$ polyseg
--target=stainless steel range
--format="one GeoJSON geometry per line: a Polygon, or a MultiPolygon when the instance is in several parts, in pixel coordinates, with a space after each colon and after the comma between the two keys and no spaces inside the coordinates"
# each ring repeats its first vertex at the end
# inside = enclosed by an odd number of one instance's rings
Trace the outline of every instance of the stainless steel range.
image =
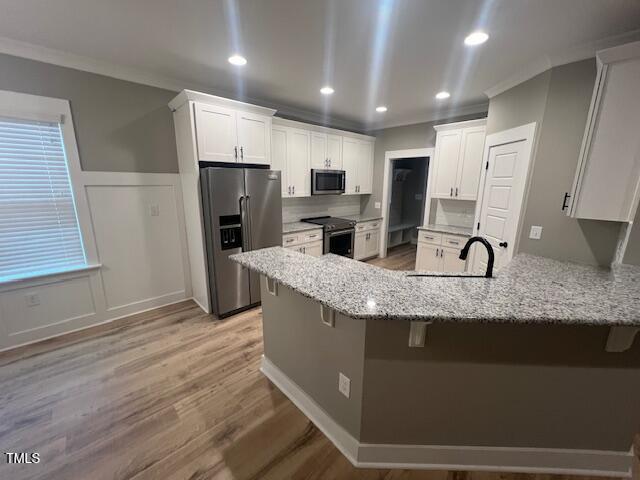
{"type": "Polygon", "coordinates": [[[317,217],[301,219],[301,221],[315,224],[323,226],[324,235],[323,244],[323,253],[331,253],[352,258],[354,257],[355,221],[341,218],[326,216],[317,217]]]}

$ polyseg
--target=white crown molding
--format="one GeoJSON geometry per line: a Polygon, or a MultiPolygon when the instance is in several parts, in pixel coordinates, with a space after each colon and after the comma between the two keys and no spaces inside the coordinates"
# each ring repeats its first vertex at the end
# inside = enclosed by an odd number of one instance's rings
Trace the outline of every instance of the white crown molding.
{"type": "Polygon", "coordinates": [[[630,42],[636,41],[640,39],[640,29],[639,29],[608,37],[569,48],[557,54],[545,55],[526,65],[511,76],[484,91],[488,98],[492,98],[538,75],[551,68],[595,57],[598,51],[630,42]]]}
{"type": "Polygon", "coordinates": [[[439,121],[467,115],[485,113],[488,111],[488,101],[482,103],[450,108],[424,112],[410,117],[406,117],[402,120],[385,122],[380,122],[372,125],[368,130],[373,131],[422,123],[439,121]]]}

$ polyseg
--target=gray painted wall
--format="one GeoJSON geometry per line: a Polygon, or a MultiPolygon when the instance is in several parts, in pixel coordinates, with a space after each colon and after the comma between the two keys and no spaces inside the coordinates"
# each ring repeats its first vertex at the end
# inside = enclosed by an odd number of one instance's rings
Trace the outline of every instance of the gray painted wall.
{"type": "Polygon", "coordinates": [[[611,222],[578,220],[567,217],[561,209],[564,193],[571,190],[577,164],[596,73],[595,59],[589,59],[551,69],[495,97],[490,100],[487,124],[487,134],[493,133],[535,121],[537,125],[530,188],[526,201],[518,251],[564,260],[590,264],[609,265],[613,259],[619,235],[620,224],[611,222]],[[539,240],[530,240],[528,236],[531,225],[543,225],[543,237],[539,240]]]}
{"type": "MultiPolygon", "coordinates": [[[[595,58],[558,67],[551,69],[542,123],[540,127],[531,180],[531,184],[524,213],[523,227],[520,237],[519,251],[559,259],[591,264],[608,265],[612,262],[618,242],[621,223],[587,220],[577,220],[566,216],[561,207],[564,194],[572,189],[596,74],[595,58]],[[528,236],[531,225],[542,225],[544,229],[541,240],[530,240],[528,236]]],[[[513,108],[518,111],[522,106],[522,102],[513,102],[513,108]]],[[[491,122],[492,111],[490,106],[489,117],[491,122]]]]}
{"type": "Polygon", "coordinates": [[[380,210],[374,208],[375,202],[382,202],[382,189],[385,152],[394,150],[435,147],[435,133],[433,125],[486,117],[486,113],[481,113],[433,122],[428,122],[385,129],[374,132],[376,138],[374,152],[373,187],[371,195],[363,195],[361,201],[362,214],[380,214],[380,210]]]}
{"type": "Polygon", "coordinates": [[[177,93],[170,91],[22,58],[0,54],[0,89],[65,99],[70,101],[82,168],[89,171],[158,172],[178,172],[175,138],[172,116],[167,104],[177,93]]]}
{"type": "Polygon", "coordinates": [[[427,342],[424,348],[408,348],[409,321],[367,320],[366,335],[361,437],[362,443],[457,445],[558,448],[628,451],[640,424],[640,348],[638,341],[629,351],[613,354],[604,351],[609,328],[595,326],[483,324],[479,323],[436,323],[428,327],[427,342]]]}

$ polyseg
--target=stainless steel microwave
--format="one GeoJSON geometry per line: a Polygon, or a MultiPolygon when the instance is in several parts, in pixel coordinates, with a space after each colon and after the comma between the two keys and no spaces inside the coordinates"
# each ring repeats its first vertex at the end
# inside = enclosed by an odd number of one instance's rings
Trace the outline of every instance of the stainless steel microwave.
{"type": "Polygon", "coordinates": [[[340,170],[311,169],[311,191],[312,195],[344,194],[345,190],[345,171],[340,170]]]}

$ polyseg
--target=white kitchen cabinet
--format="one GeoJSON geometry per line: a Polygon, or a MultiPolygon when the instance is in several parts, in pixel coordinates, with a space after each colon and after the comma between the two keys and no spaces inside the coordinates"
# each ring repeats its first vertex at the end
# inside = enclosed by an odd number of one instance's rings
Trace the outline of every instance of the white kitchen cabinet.
{"type": "Polygon", "coordinates": [[[325,169],[338,170],[342,168],[342,136],[329,134],[318,132],[311,132],[311,168],[316,169],[325,169]]]}
{"type": "Polygon", "coordinates": [[[287,152],[287,140],[288,134],[286,128],[275,125],[272,126],[272,135],[271,146],[272,150],[271,157],[271,167],[272,169],[281,171],[281,186],[282,196],[285,197],[290,196],[288,195],[290,184],[288,183],[287,152]]]}
{"type": "Polygon", "coordinates": [[[575,218],[628,222],[633,221],[640,197],[640,143],[638,139],[640,120],[640,96],[637,89],[640,84],[640,41],[597,52],[598,71],[572,191],[567,193],[562,209],[566,208],[569,199],[568,215],[575,218]]]}
{"type": "Polygon", "coordinates": [[[373,158],[373,144],[371,141],[343,137],[342,163],[345,174],[345,194],[363,194],[372,192],[373,158]]]}
{"type": "Polygon", "coordinates": [[[222,106],[196,102],[194,105],[196,138],[199,160],[232,163],[239,163],[270,164],[271,120],[270,116],[253,113],[222,106]]]}
{"type": "Polygon", "coordinates": [[[439,254],[440,247],[425,243],[418,243],[416,257],[416,262],[415,271],[431,271],[438,272],[442,271],[442,263],[439,254]]]}
{"type": "Polygon", "coordinates": [[[418,236],[418,244],[416,258],[416,270],[450,273],[466,272],[467,261],[459,259],[460,252],[468,240],[468,237],[424,230],[420,230],[418,236]]]}
{"type": "Polygon", "coordinates": [[[315,229],[315,230],[300,232],[296,232],[283,235],[283,246],[288,249],[302,253],[318,257],[323,254],[323,242],[322,238],[323,234],[322,229],[315,229]]]}
{"type": "Polygon", "coordinates": [[[434,159],[434,175],[431,198],[466,200],[476,201],[477,197],[479,181],[481,172],[484,145],[486,120],[482,119],[435,126],[437,132],[434,159]]]}
{"type": "Polygon", "coordinates": [[[376,221],[361,222],[357,224],[355,229],[356,231],[354,243],[354,258],[357,260],[365,259],[377,256],[379,254],[380,236],[380,220],[374,220],[376,221]]]}

